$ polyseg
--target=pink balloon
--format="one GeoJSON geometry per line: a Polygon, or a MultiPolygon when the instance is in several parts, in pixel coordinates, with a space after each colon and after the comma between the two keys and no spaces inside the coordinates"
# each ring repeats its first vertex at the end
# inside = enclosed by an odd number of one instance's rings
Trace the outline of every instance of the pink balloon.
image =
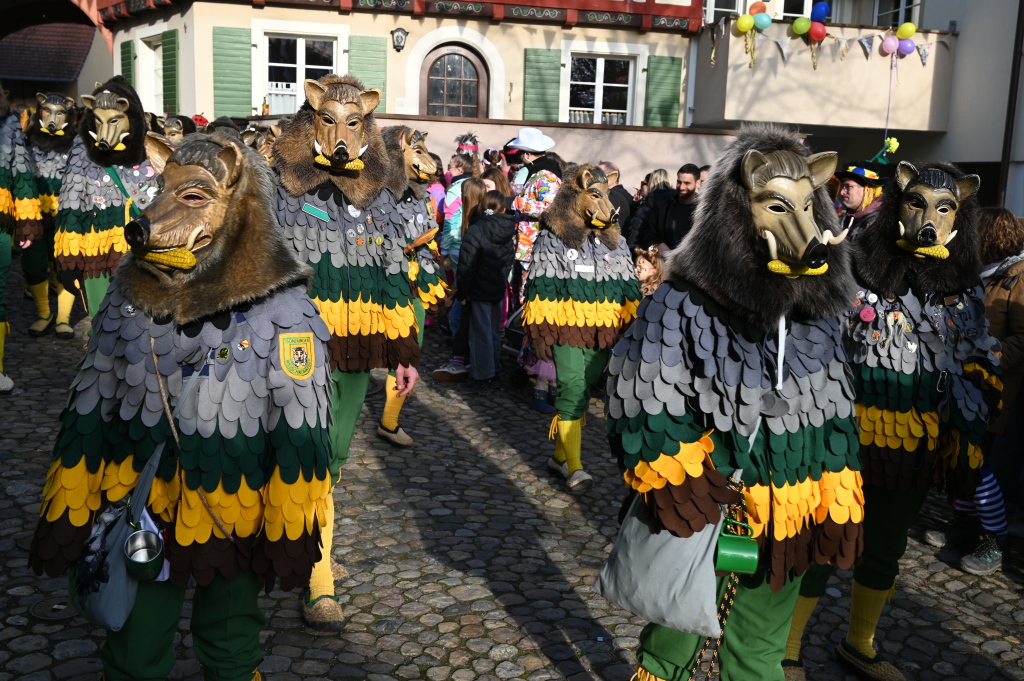
{"type": "Polygon", "coordinates": [[[908,38],[899,40],[898,50],[900,54],[905,56],[914,53],[916,49],[916,45],[913,39],[908,38]]]}
{"type": "Polygon", "coordinates": [[[896,51],[900,46],[900,40],[894,35],[890,35],[884,39],[881,45],[881,49],[884,54],[890,54],[896,51]]]}

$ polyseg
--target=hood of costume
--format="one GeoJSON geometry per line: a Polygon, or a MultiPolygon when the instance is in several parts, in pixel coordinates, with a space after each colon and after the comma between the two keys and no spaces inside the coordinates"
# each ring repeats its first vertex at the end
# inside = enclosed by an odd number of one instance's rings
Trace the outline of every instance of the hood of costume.
{"type": "Polygon", "coordinates": [[[685,538],[720,519],[719,503],[738,499],[726,486],[726,477],[741,469],[748,520],[760,545],[761,569],[774,590],[815,563],[853,567],[862,546],[863,504],[852,387],[846,374],[839,315],[846,308],[852,286],[847,243],[829,241],[825,273],[792,277],[768,269],[773,257],[751,206],[758,191],[744,177],[745,160],[755,152],[770,161],[771,178],[813,178],[806,186],[819,235],[837,234],[837,218],[824,186],[835,164],[826,155],[812,155],[796,134],[779,125],[743,127],[704,182],[692,230],[667,260],[665,283],[640,303],[636,321],[612,351],[607,390],[608,429],[628,488],[644,495],[645,507],[656,525],[685,538]]]}
{"type": "MultiPolygon", "coordinates": [[[[45,132],[42,126],[39,111],[33,114],[27,136],[29,147],[34,163],[34,171],[40,203],[40,209],[45,219],[52,220],[57,214],[59,207],[58,199],[65,170],[77,137],[77,116],[73,101],[68,99],[67,124],[60,135],[45,132]]],[[[52,93],[45,96],[45,101],[65,103],[63,95],[52,93]]]]}
{"type": "Polygon", "coordinates": [[[128,135],[122,141],[126,149],[118,151],[112,149],[104,151],[97,147],[92,134],[97,132],[92,110],[86,108],[80,117],[78,129],[78,137],[86,143],[89,159],[98,166],[137,166],[145,162],[145,139],[148,128],[146,114],[136,91],[123,76],[116,75],[108,81],[96,87],[91,96],[99,97],[104,93],[110,93],[119,98],[124,98],[128,103],[128,108],[125,113],[129,122],[128,135]]]}
{"type": "Polygon", "coordinates": [[[74,100],[70,99],[59,93],[50,93],[45,95],[37,95],[40,107],[32,114],[29,125],[26,131],[26,138],[33,151],[45,153],[54,152],[65,154],[69,152],[77,135],[78,118],[74,100]],[[58,104],[66,109],[66,125],[61,129],[51,130],[41,124],[41,107],[45,104],[58,104]]]}

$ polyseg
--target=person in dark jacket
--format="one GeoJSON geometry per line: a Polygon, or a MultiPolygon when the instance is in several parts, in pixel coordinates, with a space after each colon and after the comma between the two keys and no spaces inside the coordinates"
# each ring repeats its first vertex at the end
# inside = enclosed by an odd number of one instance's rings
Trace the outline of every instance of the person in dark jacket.
{"type": "Polygon", "coordinates": [[[630,193],[620,182],[620,174],[617,165],[609,161],[602,161],[597,166],[604,170],[609,182],[609,191],[608,196],[617,212],[617,223],[624,238],[629,242],[629,236],[632,215],[636,206],[630,193]]]}
{"type": "Polygon", "coordinates": [[[881,173],[882,168],[877,163],[861,162],[846,166],[845,170],[836,173],[836,177],[840,180],[839,199],[843,209],[841,217],[842,227],[849,230],[848,238],[855,239],[874,222],[881,204],[881,194],[885,179],[881,173]]]}
{"type": "Polygon", "coordinates": [[[635,248],[640,247],[639,242],[645,224],[653,219],[651,215],[655,206],[666,204],[674,200],[677,193],[670,183],[668,171],[658,168],[648,176],[648,189],[645,196],[638,202],[631,218],[631,223],[627,242],[632,253],[635,248]]]}
{"type": "Polygon", "coordinates": [[[653,245],[663,252],[673,249],[678,245],[689,231],[692,225],[697,196],[696,191],[701,170],[694,164],[684,164],[677,172],[676,191],[670,200],[664,201],[650,200],[651,209],[643,222],[639,225],[640,231],[636,238],[638,246],[646,249],[653,245]]]}
{"type": "Polygon", "coordinates": [[[480,207],[483,217],[471,216],[472,223],[463,238],[456,279],[458,286],[455,296],[469,309],[469,336],[472,383],[469,388],[482,387],[497,375],[500,368],[500,341],[501,307],[514,261],[515,239],[517,232],[515,217],[506,213],[506,203],[504,195],[497,191],[488,191],[480,207]]]}

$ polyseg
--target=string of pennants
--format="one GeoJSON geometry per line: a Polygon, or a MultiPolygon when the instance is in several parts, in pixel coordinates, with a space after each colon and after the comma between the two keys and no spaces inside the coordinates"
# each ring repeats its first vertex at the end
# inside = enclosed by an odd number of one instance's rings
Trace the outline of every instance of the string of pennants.
{"type": "MultiPolygon", "coordinates": [[[[843,38],[828,33],[822,41],[804,40],[810,49],[814,69],[818,68],[818,47],[828,41],[831,52],[832,62],[843,61],[847,58],[853,43],[859,44],[866,59],[871,60],[876,43],[883,41],[889,36],[894,34],[894,30],[887,30],[877,34],[858,38],[843,38]]],[[[783,62],[789,62],[792,37],[772,38],[762,32],[749,31],[743,34],[746,41],[745,51],[751,55],[750,68],[757,63],[757,52],[767,40],[777,44],[783,62]]],[[[935,44],[942,44],[951,49],[952,45],[952,38],[949,34],[940,36],[935,42],[917,44],[915,48],[923,66],[927,65],[935,44]]],[[[712,36],[712,45],[710,64],[713,69],[716,65],[716,57],[717,41],[724,37],[730,23],[728,17],[723,17],[714,26],[712,36]]]]}

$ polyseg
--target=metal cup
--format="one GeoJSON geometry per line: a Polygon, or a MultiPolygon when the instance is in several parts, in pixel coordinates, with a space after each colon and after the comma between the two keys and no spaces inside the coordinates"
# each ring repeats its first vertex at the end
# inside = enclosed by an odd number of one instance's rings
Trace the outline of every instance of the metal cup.
{"type": "Polygon", "coordinates": [[[759,554],[758,546],[750,526],[727,518],[721,529],[717,544],[716,567],[716,572],[732,572],[740,574],[753,574],[757,569],[759,554]],[[739,534],[741,528],[745,528],[746,534],[739,534]]]}
{"type": "Polygon", "coordinates": [[[150,581],[158,576],[163,566],[164,550],[162,538],[156,533],[146,530],[140,530],[131,534],[125,542],[124,551],[126,562],[126,568],[129,575],[139,581],[150,581]]]}

